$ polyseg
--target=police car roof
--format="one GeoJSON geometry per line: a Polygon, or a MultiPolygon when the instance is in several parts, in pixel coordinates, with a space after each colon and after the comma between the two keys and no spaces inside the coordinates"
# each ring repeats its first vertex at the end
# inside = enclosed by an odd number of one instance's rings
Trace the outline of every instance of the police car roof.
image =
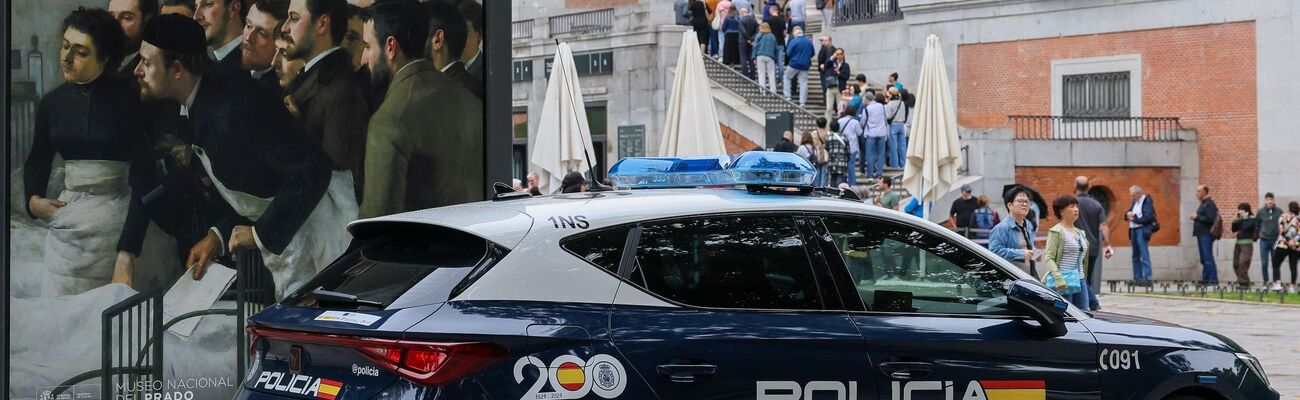
{"type": "Polygon", "coordinates": [[[583,230],[590,230],[629,223],[682,216],[743,212],[786,211],[810,211],[867,215],[897,220],[909,219],[915,224],[930,224],[935,232],[952,233],[933,224],[903,213],[870,206],[860,202],[822,196],[749,192],[740,188],[686,188],[682,189],[648,189],[562,194],[504,201],[487,201],[422,210],[356,221],[347,227],[355,237],[368,237],[388,230],[397,225],[418,224],[441,226],[465,231],[510,249],[520,242],[537,223],[552,225],[550,218],[572,219],[581,216],[588,226],[583,230]]]}

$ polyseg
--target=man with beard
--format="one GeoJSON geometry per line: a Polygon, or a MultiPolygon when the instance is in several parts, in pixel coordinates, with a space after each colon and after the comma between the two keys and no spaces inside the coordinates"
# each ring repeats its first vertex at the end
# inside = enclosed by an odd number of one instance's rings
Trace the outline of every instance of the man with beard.
{"type": "Polygon", "coordinates": [[[203,29],[210,55],[215,62],[213,72],[221,74],[236,74],[241,70],[241,59],[242,53],[238,51],[243,38],[241,34],[244,28],[244,20],[249,10],[245,5],[245,0],[200,0],[197,5],[197,9],[193,17],[203,29]]]}
{"type": "Polygon", "coordinates": [[[430,24],[429,57],[435,68],[459,84],[481,101],[483,97],[484,87],[483,83],[468,72],[460,58],[464,47],[466,32],[466,22],[457,9],[451,5],[437,1],[424,3],[430,14],[430,24]]]}
{"type": "Polygon", "coordinates": [[[365,23],[366,62],[372,67],[372,79],[378,86],[391,83],[384,101],[370,121],[366,149],[366,186],[360,217],[371,217],[413,210],[482,200],[484,193],[482,104],[451,79],[438,72],[423,55],[429,35],[428,17],[420,5],[411,0],[396,0],[375,4],[371,19],[365,23]]]}
{"type": "Polygon", "coordinates": [[[276,40],[280,35],[280,28],[283,21],[287,18],[289,0],[261,0],[251,5],[246,20],[241,47],[241,69],[248,71],[253,79],[274,93],[279,95],[282,91],[277,74],[273,66],[273,62],[277,51],[276,40]]]}
{"type": "Polygon", "coordinates": [[[365,10],[350,3],[348,7],[349,14],[347,30],[341,45],[352,57],[352,66],[357,80],[360,84],[363,96],[367,100],[368,114],[375,112],[383,97],[384,88],[376,88],[369,84],[370,72],[364,61],[364,54],[365,44],[363,38],[363,14],[365,10]]]}
{"type": "Polygon", "coordinates": [[[368,109],[357,106],[366,104],[361,85],[355,78],[350,55],[339,46],[347,30],[348,11],[346,0],[292,0],[281,33],[286,45],[285,53],[286,59],[307,60],[304,69],[285,89],[285,94],[298,111],[297,115],[309,138],[315,141],[329,158],[334,171],[354,189],[355,199],[361,199],[363,186],[363,162],[368,109]]]}
{"type": "Polygon", "coordinates": [[[110,0],[107,10],[117,21],[126,35],[126,45],[125,50],[127,55],[123,57],[121,63],[114,67],[112,75],[134,86],[134,70],[139,61],[139,52],[141,28],[148,19],[158,14],[159,8],[157,0],[110,0]]]}
{"type": "Polygon", "coordinates": [[[268,95],[249,79],[207,72],[209,65],[201,27],[191,19],[175,15],[160,15],[146,24],[141,49],[142,60],[136,71],[143,98],[167,100],[182,104],[181,114],[188,116],[194,130],[191,151],[177,154],[191,165],[200,165],[228,208],[207,218],[214,223],[190,250],[187,262],[195,278],[201,278],[209,261],[228,250],[256,249],[274,279],[277,298],[297,287],[344,250],[348,240],[340,227],[355,216],[355,204],[350,211],[338,203],[341,194],[351,195],[349,188],[329,187],[329,165],[324,155],[306,137],[276,97],[268,95]]]}

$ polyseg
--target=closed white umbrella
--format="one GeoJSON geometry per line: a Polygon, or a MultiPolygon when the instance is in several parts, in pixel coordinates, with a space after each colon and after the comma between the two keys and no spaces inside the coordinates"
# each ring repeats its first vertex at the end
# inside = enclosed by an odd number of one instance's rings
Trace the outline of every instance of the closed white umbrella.
{"type": "Polygon", "coordinates": [[[659,149],[659,155],[665,157],[682,157],[720,155],[726,152],[708,78],[694,31],[686,31],[683,36],[671,98],[667,110],[667,116],[659,149]]]}
{"type": "Polygon", "coordinates": [[[961,162],[961,157],[954,101],[947,74],[941,46],[938,37],[932,34],[927,39],[916,96],[916,113],[909,141],[903,181],[903,186],[924,202],[932,202],[940,198],[957,184],[957,169],[961,162]]]}
{"type": "Polygon", "coordinates": [[[555,57],[541,114],[536,137],[532,144],[531,163],[541,170],[537,178],[544,194],[559,191],[564,175],[571,171],[577,171],[585,174],[588,170],[588,159],[593,165],[596,161],[579,81],[571,49],[567,43],[560,43],[555,57]]]}

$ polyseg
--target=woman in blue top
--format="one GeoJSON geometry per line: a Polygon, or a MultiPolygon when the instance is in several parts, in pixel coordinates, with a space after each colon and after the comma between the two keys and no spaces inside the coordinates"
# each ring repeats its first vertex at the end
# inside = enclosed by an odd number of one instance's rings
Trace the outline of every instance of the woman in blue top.
{"type": "Polygon", "coordinates": [[[767,22],[761,22],[759,26],[758,34],[754,37],[753,54],[757,68],[758,81],[760,88],[765,88],[772,93],[776,93],[776,70],[777,48],[776,38],[767,22]]]}

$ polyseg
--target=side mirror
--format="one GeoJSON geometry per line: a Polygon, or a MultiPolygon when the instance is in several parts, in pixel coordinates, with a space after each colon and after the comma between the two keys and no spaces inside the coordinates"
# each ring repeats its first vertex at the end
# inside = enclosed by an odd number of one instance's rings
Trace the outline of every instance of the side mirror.
{"type": "Polygon", "coordinates": [[[1008,302],[1011,309],[1029,316],[1038,322],[1044,332],[1054,337],[1064,336],[1067,332],[1065,324],[1065,314],[1069,304],[1054,292],[1036,283],[1025,280],[1013,282],[1008,293],[1008,302]]]}

